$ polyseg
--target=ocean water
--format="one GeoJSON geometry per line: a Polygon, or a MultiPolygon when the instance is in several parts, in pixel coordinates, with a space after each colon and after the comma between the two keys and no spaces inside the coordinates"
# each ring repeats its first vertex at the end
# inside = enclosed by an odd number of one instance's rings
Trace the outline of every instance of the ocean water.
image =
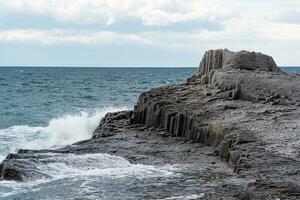
{"type": "Polygon", "coordinates": [[[287,73],[298,73],[299,75],[300,71],[300,67],[281,67],[282,70],[287,73]]]}
{"type": "MultiPolygon", "coordinates": [[[[15,152],[20,148],[39,149],[60,147],[81,140],[90,138],[93,131],[101,119],[106,113],[127,109],[132,109],[140,93],[155,87],[183,82],[198,70],[194,68],[66,68],[0,67],[0,160],[3,160],[8,153],[15,152]]],[[[6,181],[0,181],[0,199],[72,199],[76,198],[81,199],[139,199],[143,198],[156,199],[196,199],[202,196],[202,192],[212,187],[220,179],[216,178],[210,181],[203,181],[206,174],[204,169],[194,169],[192,174],[187,173],[192,168],[185,166],[164,166],[158,167],[132,164],[123,158],[106,154],[93,154],[89,155],[56,155],[56,160],[51,164],[40,166],[40,170],[50,175],[50,179],[21,183],[6,181]],[[158,186],[162,192],[157,192],[158,186]],[[199,191],[194,194],[190,191],[199,191]]],[[[284,71],[291,73],[300,72],[299,68],[283,68],[284,71]]]]}

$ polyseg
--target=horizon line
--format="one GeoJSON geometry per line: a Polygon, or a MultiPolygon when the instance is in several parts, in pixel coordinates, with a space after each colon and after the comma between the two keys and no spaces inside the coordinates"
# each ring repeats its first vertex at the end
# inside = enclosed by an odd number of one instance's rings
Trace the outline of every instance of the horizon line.
{"type": "Polygon", "coordinates": [[[8,66],[4,65],[0,65],[0,69],[2,67],[24,67],[31,68],[35,67],[46,68],[66,68],[70,67],[71,68],[198,68],[198,66],[60,66],[42,65],[34,65],[36,66],[23,65],[17,66],[19,65],[14,65],[8,66]]]}
{"type": "MultiPolygon", "coordinates": [[[[11,67],[31,68],[68,68],[198,68],[198,66],[60,66],[42,65],[36,65],[32,66],[26,65],[19,65],[21,66],[16,65],[12,65],[8,66],[4,65],[0,65],[0,68],[11,67]]],[[[300,67],[300,65],[285,65],[287,66],[282,65],[277,67],[296,67],[300,67]]]]}

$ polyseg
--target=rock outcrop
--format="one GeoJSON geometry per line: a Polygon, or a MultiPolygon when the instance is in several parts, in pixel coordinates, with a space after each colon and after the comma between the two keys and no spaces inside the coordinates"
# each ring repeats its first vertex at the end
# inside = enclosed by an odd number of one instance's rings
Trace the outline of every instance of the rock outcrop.
{"type": "Polygon", "coordinates": [[[201,61],[199,66],[199,70],[198,74],[193,77],[196,78],[200,78],[202,83],[206,83],[210,82],[215,71],[219,69],[229,69],[252,70],[257,70],[268,71],[281,72],[280,68],[278,68],[273,58],[267,55],[261,53],[244,51],[236,52],[232,52],[226,49],[224,50],[221,49],[217,50],[210,50],[206,52],[201,61]]]}
{"type": "MultiPolygon", "coordinates": [[[[156,88],[141,94],[133,111],[129,111],[107,114],[94,132],[91,140],[81,142],[55,151],[66,153],[107,152],[125,157],[133,162],[149,164],[178,163],[184,163],[219,162],[211,159],[220,158],[231,167],[239,179],[245,180],[248,184],[244,186],[234,186],[230,185],[215,188],[216,193],[206,195],[204,199],[218,199],[222,197],[229,199],[299,199],[300,193],[300,76],[296,74],[285,74],[276,65],[272,57],[259,53],[243,51],[239,52],[232,52],[226,50],[211,50],[206,52],[200,64],[199,73],[192,77],[184,84],[156,88]]],[[[42,151],[26,151],[22,150],[18,153],[9,155],[0,166],[1,179],[20,180],[24,177],[28,177],[28,171],[21,170],[23,165],[28,169],[35,169],[30,159],[38,159],[42,151]]]]}
{"type": "Polygon", "coordinates": [[[281,71],[277,66],[273,58],[267,55],[261,53],[244,51],[236,52],[232,52],[226,49],[224,50],[218,49],[220,50],[210,50],[206,52],[200,63],[199,68],[200,75],[208,75],[211,70],[224,68],[223,69],[233,68],[236,69],[253,70],[276,71],[281,71]]]}
{"type": "Polygon", "coordinates": [[[278,68],[272,58],[263,54],[245,51],[234,53],[227,50],[210,50],[205,55],[200,64],[199,73],[190,79],[185,84],[154,89],[141,95],[135,108],[131,122],[133,124],[144,124],[148,126],[160,127],[176,137],[183,137],[188,140],[215,147],[215,154],[227,161],[234,171],[256,181],[271,193],[273,189],[281,194],[288,194],[292,196],[299,196],[300,188],[300,160],[299,156],[300,150],[300,86],[300,75],[285,74],[278,68]],[[267,162],[269,167],[265,167],[267,162]]]}
{"type": "Polygon", "coordinates": [[[229,97],[233,99],[240,99],[248,101],[272,101],[276,103],[299,105],[300,91],[299,83],[300,85],[299,75],[294,74],[294,75],[283,73],[276,65],[272,57],[259,53],[243,51],[239,52],[233,52],[226,50],[211,50],[205,53],[199,67],[199,73],[188,80],[188,82],[197,82],[203,84],[207,84],[224,92],[225,97],[229,97]]]}

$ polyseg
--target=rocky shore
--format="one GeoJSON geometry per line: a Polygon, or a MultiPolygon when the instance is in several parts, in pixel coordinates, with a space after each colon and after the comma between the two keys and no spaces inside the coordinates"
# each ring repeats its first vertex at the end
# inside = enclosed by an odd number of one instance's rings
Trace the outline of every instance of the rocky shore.
{"type": "Polygon", "coordinates": [[[239,52],[233,52],[226,50],[211,50],[206,52],[200,64],[198,73],[182,84],[156,88],[142,94],[133,110],[107,114],[101,121],[90,140],[82,141],[61,149],[51,150],[20,150],[15,154],[9,154],[0,166],[0,179],[25,181],[47,176],[36,169],[37,163],[52,162],[53,154],[58,153],[64,154],[107,153],[124,157],[133,163],[157,165],[170,164],[192,164],[210,170],[214,170],[241,179],[244,184],[223,184],[208,192],[200,199],[300,199],[300,76],[296,74],[286,74],[277,67],[272,57],[259,53],[243,51],[239,52]]]}

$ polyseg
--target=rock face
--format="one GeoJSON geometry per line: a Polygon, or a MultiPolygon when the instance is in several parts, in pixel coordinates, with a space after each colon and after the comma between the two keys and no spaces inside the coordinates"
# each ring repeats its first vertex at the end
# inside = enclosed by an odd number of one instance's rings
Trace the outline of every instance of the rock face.
{"type": "Polygon", "coordinates": [[[219,69],[224,68],[222,69],[230,68],[250,70],[254,70],[275,71],[281,71],[277,66],[273,58],[267,55],[260,53],[244,51],[236,52],[232,52],[226,49],[224,50],[210,50],[206,52],[199,66],[199,70],[201,75],[209,74],[210,71],[214,69],[219,69]]]}
{"type": "MultiPolygon", "coordinates": [[[[157,164],[168,163],[200,163],[219,158],[229,165],[240,179],[247,180],[249,184],[235,188],[228,186],[217,188],[215,194],[207,194],[204,199],[218,199],[222,197],[226,199],[299,199],[300,189],[300,75],[285,74],[278,68],[271,57],[260,53],[243,51],[239,52],[232,52],[226,50],[211,50],[206,52],[200,64],[199,73],[192,77],[184,84],[162,87],[141,94],[133,111],[129,111],[107,114],[94,132],[91,140],[80,142],[74,145],[56,151],[67,153],[105,152],[122,156],[127,158],[133,162],[157,164]]],[[[18,153],[9,155],[0,166],[1,178],[17,180],[36,174],[36,170],[31,174],[21,169],[23,165],[28,169],[34,168],[30,163],[30,159],[39,157],[42,152],[22,150],[18,153]]]]}
{"type": "Polygon", "coordinates": [[[197,82],[203,84],[207,84],[224,92],[226,97],[236,98],[244,100],[257,101],[263,100],[270,101],[276,99],[275,103],[280,101],[281,103],[297,105],[299,104],[300,94],[300,90],[299,83],[300,85],[299,75],[289,75],[282,72],[276,65],[272,57],[259,53],[243,51],[239,52],[233,52],[226,50],[211,50],[205,53],[199,67],[199,73],[187,80],[190,82],[197,82]]]}
{"type": "Polygon", "coordinates": [[[220,50],[210,50],[206,52],[201,61],[199,67],[199,73],[193,77],[196,78],[200,76],[202,83],[206,84],[211,81],[213,75],[216,70],[221,69],[229,69],[252,70],[256,70],[280,72],[281,70],[277,66],[273,58],[267,55],[260,53],[244,51],[236,52],[232,52],[226,49],[224,50],[218,49],[220,50]]]}
{"type": "Polygon", "coordinates": [[[292,200],[300,195],[300,161],[299,157],[300,149],[300,86],[300,75],[289,75],[282,72],[276,65],[272,58],[263,54],[243,51],[235,53],[225,50],[212,50],[207,52],[201,62],[198,74],[188,80],[185,84],[154,89],[141,95],[135,108],[131,122],[133,124],[144,124],[148,126],[160,127],[176,137],[180,137],[207,145],[215,147],[215,154],[224,159],[239,174],[255,180],[255,187],[263,188],[270,193],[274,192],[280,195],[287,194],[292,200]]]}

